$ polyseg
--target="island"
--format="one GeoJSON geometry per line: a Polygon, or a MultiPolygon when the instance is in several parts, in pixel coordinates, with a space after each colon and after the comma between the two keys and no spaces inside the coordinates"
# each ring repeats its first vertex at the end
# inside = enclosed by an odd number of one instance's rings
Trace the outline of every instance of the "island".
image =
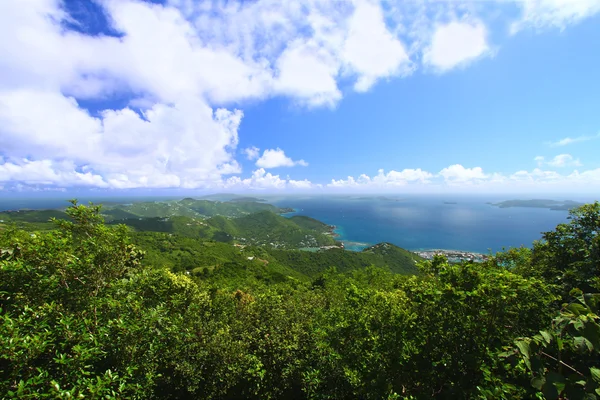
{"type": "Polygon", "coordinates": [[[497,203],[488,203],[488,204],[502,208],[520,207],[529,208],[546,208],[552,210],[563,210],[567,211],[578,207],[584,204],[570,200],[566,200],[562,201],[543,199],[533,199],[531,200],[510,200],[497,203]]]}

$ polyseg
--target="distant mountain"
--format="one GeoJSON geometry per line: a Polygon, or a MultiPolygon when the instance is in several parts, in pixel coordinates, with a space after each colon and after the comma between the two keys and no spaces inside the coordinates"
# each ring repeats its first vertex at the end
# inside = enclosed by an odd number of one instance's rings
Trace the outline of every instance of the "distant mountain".
{"type": "Polygon", "coordinates": [[[505,201],[498,203],[490,203],[493,205],[502,208],[518,207],[535,208],[547,208],[551,210],[569,210],[584,205],[581,203],[569,200],[561,201],[542,199],[534,199],[532,200],[511,200],[505,201]]]}
{"type": "Polygon", "coordinates": [[[197,199],[205,200],[218,201],[230,201],[246,197],[247,196],[236,195],[238,194],[226,193],[215,193],[217,194],[213,194],[201,196],[197,199]]]}
{"type": "Polygon", "coordinates": [[[237,217],[263,211],[267,211],[275,213],[282,213],[291,211],[291,209],[285,208],[280,208],[266,203],[247,200],[250,199],[241,197],[233,201],[215,201],[211,200],[186,198],[178,201],[152,202],[144,202],[122,205],[114,205],[103,208],[103,214],[107,217],[107,221],[111,221],[128,218],[138,218],[182,216],[197,218],[206,218],[218,215],[230,217],[237,217]]]}

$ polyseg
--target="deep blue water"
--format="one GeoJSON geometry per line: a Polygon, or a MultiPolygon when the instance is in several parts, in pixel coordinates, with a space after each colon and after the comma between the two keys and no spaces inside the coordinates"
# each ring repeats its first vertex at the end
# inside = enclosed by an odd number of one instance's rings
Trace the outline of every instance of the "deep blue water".
{"type": "MultiPolygon", "coordinates": [[[[389,242],[410,250],[447,249],[486,253],[490,250],[498,251],[505,247],[531,246],[532,242],[541,238],[541,233],[554,229],[557,224],[567,221],[568,212],[531,208],[499,208],[485,203],[525,197],[519,196],[499,197],[449,197],[431,196],[410,196],[388,200],[375,197],[343,196],[266,197],[269,203],[296,209],[296,214],[309,216],[337,227],[336,231],[348,249],[358,250],[378,242],[389,242]],[[457,204],[444,204],[451,201],[457,204]]],[[[56,208],[67,207],[66,197],[0,198],[0,210],[56,208]]],[[[79,198],[85,204],[90,201],[97,203],[109,202],[126,203],[141,201],[163,201],[182,197],[167,197],[148,196],[144,197],[113,197],[79,198]]],[[[572,199],[582,201],[587,199],[572,199]]]]}
{"type": "Polygon", "coordinates": [[[557,224],[567,222],[568,212],[537,208],[500,208],[485,203],[491,201],[497,202],[505,199],[487,199],[480,197],[468,197],[449,199],[436,196],[409,197],[399,201],[345,197],[280,198],[270,200],[275,204],[296,209],[296,214],[309,216],[337,227],[337,232],[348,249],[360,250],[367,245],[383,242],[389,242],[410,250],[439,249],[461,250],[483,253],[487,253],[490,249],[494,252],[510,247],[531,246],[533,241],[541,238],[541,233],[554,229],[557,224]],[[445,204],[446,201],[452,201],[457,204],[445,204]]]}

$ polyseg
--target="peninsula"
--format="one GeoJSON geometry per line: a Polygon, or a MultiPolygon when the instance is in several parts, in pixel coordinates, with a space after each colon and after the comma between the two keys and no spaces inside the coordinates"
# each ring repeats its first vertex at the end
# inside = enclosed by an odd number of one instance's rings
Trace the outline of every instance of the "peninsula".
{"type": "Polygon", "coordinates": [[[570,200],[566,200],[562,201],[543,199],[533,199],[531,200],[510,200],[497,203],[488,203],[490,204],[502,208],[520,207],[531,208],[546,208],[552,210],[565,210],[567,211],[580,206],[584,204],[570,200]]]}

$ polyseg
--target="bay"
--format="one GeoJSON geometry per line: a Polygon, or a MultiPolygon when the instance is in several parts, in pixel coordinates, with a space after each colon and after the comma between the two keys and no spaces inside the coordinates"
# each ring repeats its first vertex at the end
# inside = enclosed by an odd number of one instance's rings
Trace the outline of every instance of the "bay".
{"type": "Polygon", "coordinates": [[[270,198],[270,202],[279,206],[295,208],[296,212],[287,215],[306,215],[335,226],[340,239],[350,250],[360,250],[365,247],[380,242],[389,242],[412,251],[435,249],[457,250],[481,253],[496,252],[504,248],[524,246],[531,247],[534,240],[540,240],[543,232],[553,230],[557,224],[567,222],[568,212],[537,208],[500,208],[486,203],[502,201],[507,198],[418,196],[400,197],[360,197],[356,196],[334,197],[325,196],[319,197],[300,197],[270,198]]]}

